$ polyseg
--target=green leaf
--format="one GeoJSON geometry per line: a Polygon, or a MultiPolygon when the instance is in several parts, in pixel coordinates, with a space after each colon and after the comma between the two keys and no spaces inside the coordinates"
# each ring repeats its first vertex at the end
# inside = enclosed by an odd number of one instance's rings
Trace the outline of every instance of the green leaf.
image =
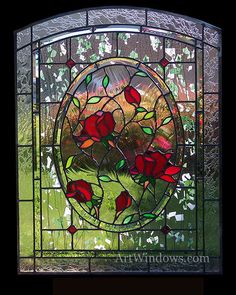
{"type": "Polygon", "coordinates": [[[96,206],[100,204],[99,203],[98,200],[92,199],[91,201],[92,205],[96,206]]]}
{"type": "Polygon", "coordinates": [[[162,125],[165,125],[169,123],[172,119],[171,115],[170,117],[167,117],[163,120],[162,125]]]}
{"type": "Polygon", "coordinates": [[[149,135],[152,135],[153,133],[153,132],[152,128],[148,127],[142,127],[143,132],[149,135]]]}
{"type": "Polygon", "coordinates": [[[116,165],[116,170],[118,170],[122,168],[125,164],[125,160],[123,159],[119,161],[118,161],[116,165]]]}
{"type": "Polygon", "coordinates": [[[109,148],[109,144],[107,139],[105,137],[101,139],[101,141],[106,148],[109,148]]]}
{"type": "Polygon", "coordinates": [[[106,75],[103,79],[102,84],[105,89],[108,85],[109,83],[109,77],[106,75]]]}
{"type": "Polygon", "coordinates": [[[160,221],[164,219],[164,216],[160,216],[160,214],[156,219],[156,221],[160,221]]]}
{"type": "Polygon", "coordinates": [[[92,196],[92,200],[101,200],[102,198],[102,197],[94,195],[92,196]]]}
{"type": "Polygon", "coordinates": [[[154,111],[150,111],[152,112],[148,112],[144,117],[145,120],[152,118],[154,115],[154,111]]]}
{"type": "Polygon", "coordinates": [[[80,107],[80,103],[78,99],[75,97],[74,96],[73,101],[74,105],[79,108],[80,107]]]}
{"type": "Polygon", "coordinates": [[[114,139],[114,135],[110,134],[104,137],[106,141],[107,140],[113,140],[114,139]]]}
{"type": "Polygon", "coordinates": [[[135,76],[147,77],[147,74],[141,71],[137,72],[136,71],[135,76]]]}
{"type": "Polygon", "coordinates": [[[141,174],[137,174],[132,177],[137,180],[141,178],[143,175],[141,174]]]}
{"type": "Polygon", "coordinates": [[[101,99],[101,97],[95,96],[93,97],[92,97],[88,100],[88,104],[94,104],[98,103],[101,99]]]}
{"type": "Polygon", "coordinates": [[[104,182],[109,182],[113,180],[108,176],[106,175],[101,175],[100,177],[99,175],[99,179],[104,182]]]}
{"type": "Polygon", "coordinates": [[[88,76],[87,74],[85,81],[87,85],[91,82],[92,78],[92,76],[90,73],[88,76]]]}
{"type": "Polygon", "coordinates": [[[139,183],[143,183],[147,180],[149,179],[145,176],[143,174],[139,180],[139,183]]]}
{"type": "Polygon", "coordinates": [[[67,160],[66,165],[66,169],[69,169],[72,164],[73,160],[75,156],[74,155],[70,156],[67,160]]]}
{"type": "Polygon", "coordinates": [[[91,209],[93,207],[93,203],[91,201],[87,201],[89,202],[86,202],[87,207],[91,209]]]}
{"type": "Polygon", "coordinates": [[[135,110],[138,112],[146,112],[147,110],[146,109],[142,107],[139,107],[135,110]]]}
{"type": "Polygon", "coordinates": [[[146,213],[142,215],[144,216],[143,217],[147,218],[148,219],[153,219],[157,217],[155,214],[150,213],[146,213]]]}
{"type": "Polygon", "coordinates": [[[150,177],[150,183],[151,183],[153,187],[155,187],[156,181],[154,178],[155,177],[150,177]]]}
{"type": "Polygon", "coordinates": [[[130,223],[134,215],[130,215],[128,216],[123,220],[123,224],[127,224],[130,223]]]}

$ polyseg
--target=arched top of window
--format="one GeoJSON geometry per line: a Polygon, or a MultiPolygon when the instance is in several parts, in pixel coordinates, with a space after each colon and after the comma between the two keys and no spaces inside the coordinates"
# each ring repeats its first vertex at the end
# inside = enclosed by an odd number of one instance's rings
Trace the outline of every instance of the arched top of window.
{"type": "Polygon", "coordinates": [[[184,39],[189,43],[193,39],[199,40],[216,47],[220,46],[220,29],[200,20],[177,14],[164,11],[134,7],[106,7],[102,8],[92,8],[74,11],[62,15],[58,15],[35,23],[23,29],[17,30],[17,49],[27,45],[32,42],[40,40],[44,40],[50,37],[57,40],[79,34],[86,34],[96,32],[117,31],[121,31],[156,34],[170,37],[172,36],[184,39]]]}

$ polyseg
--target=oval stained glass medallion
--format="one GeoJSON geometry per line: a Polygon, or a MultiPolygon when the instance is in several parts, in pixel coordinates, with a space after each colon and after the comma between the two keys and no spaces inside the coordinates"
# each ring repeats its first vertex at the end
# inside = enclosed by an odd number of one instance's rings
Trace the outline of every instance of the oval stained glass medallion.
{"type": "Polygon", "coordinates": [[[121,58],[112,58],[95,63],[78,75],[72,83],[62,102],[58,117],[57,128],[55,134],[55,143],[60,142],[61,156],[60,160],[63,164],[56,162],[57,169],[66,196],[77,212],[90,223],[102,229],[113,231],[127,231],[137,229],[157,218],[165,207],[175,189],[181,167],[183,155],[176,153],[176,138],[183,139],[183,129],[177,107],[168,88],[161,78],[150,68],[131,59],[121,58]]]}

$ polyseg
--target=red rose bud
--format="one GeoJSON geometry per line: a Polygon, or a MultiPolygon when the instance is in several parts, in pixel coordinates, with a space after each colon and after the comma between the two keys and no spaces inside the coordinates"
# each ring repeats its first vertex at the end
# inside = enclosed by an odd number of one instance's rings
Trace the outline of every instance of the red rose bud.
{"type": "Polygon", "coordinates": [[[136,89],[131,86],[127,86],[126,88],[125,86],[124,92],[125,98],[128,103],[137,105],[138,107],[141,101],[141,97],[139,93],[136,89]]]}
{"type": "Polygon", "coordinates": [[[149,178],[152,177],[156,179],[161,179],[167,182],[175,182],[175,179],[171,176],[177,174],[180,170],[181,168],[173,165],[168,162],[171,156],[171,154],[169,153],[163,154],[159,152],[153,152],[149,151],[144,154],[137,155],[135,159],[135,166],[129,171],[133,175],[138,174],[142,174],[149,178]]]}
{"type": "Polygon", "coordinates": [[[72,181],[68,182],[67,187],[67,191],[66,196],[69,198],[73,198],[79,202],[81,203],[85,203],[92,200],[93,192],[91,185],[87,182],[83,180],[75,180],[77,181],[72,181]]]}
{"type": "Polygon", "coordinates": [[[117,197],[115,201],[116,203],[116,213],[120,213],[121,212],[130,206],[131,204],[132,199],[130,195],[127,191],[122,191],[118,197],[117,197]]]}

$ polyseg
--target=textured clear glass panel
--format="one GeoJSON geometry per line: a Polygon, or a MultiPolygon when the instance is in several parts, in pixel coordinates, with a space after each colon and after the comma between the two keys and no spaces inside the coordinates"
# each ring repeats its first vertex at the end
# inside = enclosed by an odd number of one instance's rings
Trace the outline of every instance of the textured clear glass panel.
{"type": "Polygon", "coordinates": [[[195,114],[195,104],[193,103],[186,103],[182,102],[184,103],[178,103],[178,108],[181,115],[182,122],[184,130],[185,142],[187,144],[194,144],[195,140],[195,119],[196,121],[195,114]]]}
{"type": "Polygon", "coordinates": [[[40,180],[34,180],[34,210],[35,220],[34,218],[35,224],[34,222],[35,230],[35,249],[37,249],[37,250],[41,248],[41,209],[41,195],[40,184],[40,180]]]}
{"type": "MultiPolygon", "coordinates": [[[[193,187],[196,173],[195,168],[196,153],[195,146],[185,146],[184,149],[184,153],[183,164],[181,173],[180,184],[181,187],[193,187]]],[[[184,147],[179,147],[179,149],[180,149],[184,147]]]]}
{"type": "Polygon", "coordinates": [[[188,230],[197,228],[196,227],[196,204],[195,189],[194,187],[192,188],[178,188],[171,203],[168,206],[166,212],[166,221],[168,225],[169,226],[173,229],[188,229],[188,230]]]}
{"type": "Polygon", "coordinates": [[[173,273],[179,272],[182,273],[186,273],[191,272],[189,273],[198,272],[203,272],[204,269],[203,264],[200,260],[196,263],[197,262],[189,262],[188,259],[184,253],[176,253],[175,258],[176,256],[175,261],[166,255],[163,254],[156,258],[157,262],[151,262],[150,265],[150,272],[156,272],[173,273]],[[161,258],[163,262],[159,262],[161,258]]]}
{"type": "Polygon", "coordinates": [[[187,250],[185,251],[191,250],[195,250],[196,248],[196,232],[195,230],[187,229],[189,230],[184,230],[180,229],[182,230],[172,230],[167,236],[167,249],[170,250],[187,250]]]}
{"type": "Polygon", "coordinates": [[[34,26],[33,27],[33,41],[40,39],[44,37],[64,31],[77,28],[80,27],[86,26],[86,12],[77,12],[77,13],[61,16],[63,17],[54,18],[44,22],[38,24],[34,26]]]}
{"type": "Polygon", "coordinates": [[[165,52],[167,60],[171,62],[193,62],[195,59],[195,48],[192,46],[170,39],[166,39],[165,42],[165,52]]]}
{"type": "Polygon", "coordinates": [[[69,58],[70,51],[69,50],[69,39],[68,39],[43,47],[41,50],[40,56],[42,64],[43,63],[66,63],[69,58]]]}
{"type": "Polygon", "coordinates": [[[64,197],[64,193],[59,189],[44,189],[42,192],[42,225],[43,229],[67,229],[71,224],[71,210],[70,206],[64,197]]]}
{"type": "Polygon", "coordinates": [[[36,259],[36,272],[64,272],[88,272],[89,270],[89,260],[84,258],[76,259],[75,258],[71,259],[67,258],[55,259],[46,258],[48,259],[36,259]]]}
{"type": "Polygon", "coordinates": [[[17,92],[20,93],[31,93],[31,46],[28,46],[22,49],[17,52],[17,92]]]}
{"type": "Polygon", "coordinates": [[[202,50],[197,49],[196,63],[197,63],[196,65],[197,69],[196,67],[197,74],[196,72],[197,78],[197,107],[199,111],[202,111],[203,105],[203,69],[202,60],[203,62],[202,55],[202,50]]]}
{"type": "Polygon", "coordinates": [[[213,47],[206,45],[204,47],[204,80],[205,78],[204,85],[204,91],[207,92],[218,92],[219,90],[219,51],[213,47]]]}
{"type": "Polygon", "coordinates": [[[33,124],[34,142],[34,157],[33,161],[34,165],[34,175],[36,179],[40,178],[40,124],[39,115],[38,113],[34,113],[33,116],[33,124]]]}
{"type": "Polygon", "coordinates": [[[219,35],[219,30],[213,29],[214,28],[205,27],[204,30],[204,40],[205,42],[210,44],[211,45],[218,47],[220,46],[221,38],[220,33],[219,35]]]}
{"type": "Polygon", "coordinates": [[[43,230],[42,235],[42,249],[45,250],[59,250],[63,249],[65,250],[69,250],[71,249],[71,245],[72,237],[70,233],[68,231],[64,230],[43,230]]]}
{"type": "Polygon", "coordinates": [[[220,255],[220,234],[221,228],[219,220],[219,202],[217,201],[205,201],[204,205],[205,223],[205,232],[206,230],[207,234],[205,237],[205,251],[206,255],[212,256],[215,257],[220,255]]]}
{"type": "Polygon", "coordinates": [[[51,104],[41,104],[41,143],[44,144],[52,144],[53,142],[53,132],[57,114],[60,105],[57,103],[53,104],[49,103],[51,104]]]}
{"type": "Polygon", "coordinates": [[[129,250],[159,250],[164,249],[165,239],[165,237],[163,233],[159,231],[139,231],[135,232],[127,233],[122,233],[120,236],[120,248],[124,250],[124,249],[129,250]]]}
{"type": "Polygon", "coordinates": [[[34,272],[34,259],[28,258],[23,258],[19,259],[19,271],[22,272],[26,272],[26,273],[30,272],[34,272]]]}
{"type": "Polygon", "coordinates": [[[75,62],[80,63],[80,62],[91,63],[95,62],[100,59],[111,57],[116,55],[116,44],[115,40],[116,38],[116,34],[112,33],[101,33],[103,34],[89,35],[81,36],[73,38],[72,37],[71,44],[71,57],[75,62]]]}
{"type": "Polygon", "coordinates": [[[197,236],[198,238],[197,243],[198,249],[204,249],[204,233],[203,235],[204,221],[204,198],[203,181],[202,179],[198,179],[196,182],[197,189],[196,194],[197,192],[196,197],[197,213],[196,217],[197,225],[196,223],[197,231],[197,236]]]}
{"type": "Polygon", "coordinates": [[[17,117],[18,121],[17,123],[18,131],[17,129],[18,140],[18,144],[20,145],[24,145],[31,144],[32,142],[32,100],[31,95],[20,95],[18,96],[17,97],[17,117]]]}
{"type": "Polygon", "coordinates": [[[205,144],[219,144],[219,96],[216,94],[210,94],[204,96],[204,128],[205,144]]]}
{"type": "Polygon", "coordinates": [[[120,272],[124,273],[125,272],[147,272],[148,270],[148,263],[144,261],[145,262],[140,261],[142,262],[137,261],[132,263],[132,261],[127,263],[126,261],[129,261],[127,256],[126,258],[121,256],[121,258],[92,258],[91,261],[91,271],[96,272],[109,272],[113,273],[120,272]]]}
{"type": "Polygon", "coordinates": [[[220,171],[219,162],[219,147],[217,146],[206,146],[204,152],[204,163],[205,183],[205,190],[204,194],[206,199],[218,199],[219,197],[219,175],[220,171]]]}
{"type": "Polygon", "coordinates": [[[48,187],[60,187],[60,184],[58,180],[54,163],[54,159],[51,147],[42,147],[41,150],[41,161],[42,181],[42,186],[47,188],[48,187]]]}
{"type": "Polygon", "coordinates": [[[31,28],[27,28],[17,33],[17,48],[20,48],[30,43],[31,41],[31,28]]]}
{"type": "Polygon", "coordinates": [[[145,10],[141,9],[140,10],[136,9],[123,9],[119,8],[117,9],[107,9],[89,10],[88,15],[88,24],[91,25],[113,24],[137,24],[144,25],[145,23],[145,10]]]}
{"type": "Polygon", "coordinates": [[[77,250],[118,250],[118,234],[104,231],[90,230],[80,230],[75,233],[74,238],[74,249],[77,250]]]}
{"type": "Polygon", "coordinates": [[[186,44],[195,45],[195,39],[189,36],[177,33],[170,31],[157,28],[149,27],[142,27],[142,32],[146,34],[156,35],[169,38],[173,39],[177,41],[182,42],[186,44]]]}
{"type": "Polygon", "coordinates": [[[41,97],[41,101],[48,102],[56,102],[61,101],[69,85],[69,74],[70,70],[67,66],[62,64],[60,65],[56,64],[53,65],[41,65],[40,70],[40,81],[41,89],[40,87],[41,97]]]}
{"type": "Polygon", "coordinates": [[[173,31],[175,31],[188,35],[192,36],[196,38],[201,39],[202,37],[202,25],[191,20],[190,19],[175,15],[168,14],[160,12],[152,11],[148,11],[147,14],[147,24],[150,26],[166,29],[173,31]]]}
{"type": "Polygon", "coordinates": [[[25,257],[29,256],[33,256],[33,239],[34,241],[33,234],[33,204],[30,200],[29,202],[19,202],[19,223],[20,227],[19,236],[19,242],[20,256],[25,256],[25,257]]]}
{"type": "Polygon", "coordinates": [[[145,62],[156,62],[162,59],[163,55],[163,38],[155,36],[151,36],[143,34],[122,33],[118,33],[118,56],[124,57],[128,57],[145,62]]]}
{"type": "Polygon", "coordinates": [[[193,64],[189,64],[173,63],[175,64],[171,64],[167,65],[166,70],[166,82],[170,89],[176,101],[191,101],[195,100],[195,65],[193,64]]]}
{"type": "Polygon", "coordinates": [[[33,173],[32,168],[32,159],[33,161],[32,152],[32,148],[30,147],[19,147],[18,150],[18,193],[19,199],[32,199],[33,185],[32,177],[33,173]]]}

